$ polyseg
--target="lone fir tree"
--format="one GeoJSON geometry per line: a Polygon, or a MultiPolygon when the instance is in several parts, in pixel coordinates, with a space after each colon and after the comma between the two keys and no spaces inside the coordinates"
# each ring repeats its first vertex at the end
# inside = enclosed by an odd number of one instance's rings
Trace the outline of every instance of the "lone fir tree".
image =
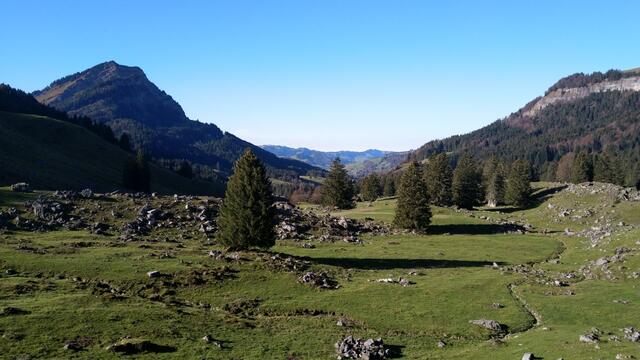
{"type": "Polygon", "coordinates": [[[235,162],[233,174],[228,180],[227,187],[217,220],[218,228],[216,238],[220,243],[233,250],[243,250],[251,248],[269,248],[275,244],[275,233],[276,215],[273,206],[272,189],[264,167],[260,161],[251,150],[247,149],[241,157],[235,162]]]}
{"type": "Polygon", "coordinates": [[[354,184],[338,157],[333,162],[328,175],[323,184],[322,191],[322,204],[326,206],[336,207],[340,209],[348,209],[353,208],[355,204],[353,199],[355,192],[354,184]]]}
{"type": "Polygon", "coordinates": [[[413,161],[405,171],[401,178],[398,193],[397,207],[393,223],[396,227],[404,229],[409,229],[422,231],[426,230],[430,223],[431,217],[431,212],[429,202],[429,196],[424,182],[423,173],[419,164],[413,161]]]}

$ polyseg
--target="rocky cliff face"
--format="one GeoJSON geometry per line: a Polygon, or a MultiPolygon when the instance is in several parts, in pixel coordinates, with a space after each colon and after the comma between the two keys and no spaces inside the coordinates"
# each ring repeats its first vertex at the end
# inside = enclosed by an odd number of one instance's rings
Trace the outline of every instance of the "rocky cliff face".
{"type": "Polygon", "coordinates": [[[640,91],[640,76],[635,77],[629,77],[611,81],[609,80],[581,87],[567,88],[556,89],[550,92],[533,104],[531,108],[523,112],[523,115],[529,117],[535,117],[542,109],[555,104],[574,101],[585,98],[591,94],[612,91],[640,91]]]}

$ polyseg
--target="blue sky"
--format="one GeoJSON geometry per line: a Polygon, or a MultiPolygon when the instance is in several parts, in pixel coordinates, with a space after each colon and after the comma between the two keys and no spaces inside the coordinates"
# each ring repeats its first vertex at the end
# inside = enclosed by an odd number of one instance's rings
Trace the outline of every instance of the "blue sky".
{"type": "Polygon", "coordinates": [[[184,1],[52,1],[4,0],[0,2],[3,26],[0,32],[0,81],[27,91],[39,89],[58,78],[109,60],[141,67],[152,81],[180,102],[189,117],[212,123],[253,143],[309,147],[324,150],[363,149],[408,150],[436,138],[467,132],[506,116],[546,90],[556,80],[571,73],[640,67],[639,27],[640,1],[412,1],[398,0],[184,1]]]}

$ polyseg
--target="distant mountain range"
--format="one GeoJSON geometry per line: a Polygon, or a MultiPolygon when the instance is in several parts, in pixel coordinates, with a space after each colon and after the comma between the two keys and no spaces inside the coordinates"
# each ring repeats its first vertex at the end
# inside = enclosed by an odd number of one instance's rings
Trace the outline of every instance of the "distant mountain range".
{"type": "Polygon", "coordinates": [[[404,161],[408,152],[394,152],[372,149],[361,151],[331,151],[329,152],[314,150],[306,148],[293,148],[285,146],[273,145],[261,145],[262,148],[280,157],[299,160],[324,169],[328,169],[335,158],[340,158],[341,161],[354,176],[361,176],[373,172],[383,172],[391,170],[404,161]]]}
{"type": "Polygon", "coordinates": [[[429,142],[410,154],[412,160],[423,160],[436,153],[445,152],[451,154],[453,162],[461,153],[468,152],[481,161],[495,155],[509,162],[518,159],[526,159],[533,165],[537,177],[543,180],[568,180],[571,164],[576,153],[581,151],[606,155],[621,165],[616,171],[620,172],[626,185],[637,185],[640,177],[640,71],[636,69],[627,71],[611,70],[605,73],[598,72],[591,74],[577,73],[562,79],[548,89],[544,95],[533,100],[511,115],[470,133],[429,142]]]}
{"type": "Polygon", "coordinates": [[[125,66],[109,61],[78,73],[61,78],[42,90],[33,93],[36,99],[42,103],[69,114],[86,116],[95,121],[106,124],[112,129],[117,137],[127,132],[136,147],[145,149],[155,159],[169,165],[177,163],[185,159],[197,165],[213,178],[223,178],[230,174],[234,162],[246,148],[251,148],[268,168],[271,176],[290,179],[297,177],[317,168],[301,161],[280,158],[227,132],[223,132],[214,124],[190,120],[176,101],[150,81],[141,68],[125,66]]]}

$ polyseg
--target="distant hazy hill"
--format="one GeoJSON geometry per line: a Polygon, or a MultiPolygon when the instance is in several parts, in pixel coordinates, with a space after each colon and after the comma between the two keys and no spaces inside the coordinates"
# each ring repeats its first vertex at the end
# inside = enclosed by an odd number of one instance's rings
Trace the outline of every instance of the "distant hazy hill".
{"type": "Polygon", "coordinates": [[[393,152],[371,149],[364,151],[342,151],[328,152],[313,150],[306,148],[293,148],[284,146],[272,145],[263,145],[262,148],[279,156],[285,158],[296,159],[324,169],[328,169],[335,158],[339,157],[341,160],[354,175],[361,175],[372,172],[380,172],[392,169],[406,159],[406,153],[393,152]]]}
{"type": "Polygon", "coordinates": [[[143,147],[156,159],[163,159],[165,163],[185,159],[211,169],[210,173],[224,176],[230,173],[233,163],[247,147],[252,148],[261,160],[265,162],[272,174],[287,177],[302,175],[315,168],[303,162],[289,159],[282,159],[229,133],[222,132],[216,125],[190,120],[176,101],[150,81],[139,67],[123,66],[111,61],[93,67],[89,69],[63,78],[54,82],[43,90],[35,92],[34,96],[42,103],[73,115],[84,115],[94,120],[108,124],[113,130],[117,137],[126,132],[131,136],[135,145],[143,147]]]}
{"type": "Polygon", "coordinates": [[[454,159],[463,152],[469,152],[481,161],[495,154],[509,162],[519,158],[528,159],[532,164],[542,180],[567,180],[568,172],[576,152],[583,151],[606,154],[623,165],[619,171],[623,172],[627,185],[635,185],[640,177],[640,75],[637,71],[620,71],[612,70],[605,73],[575,74],[559,80],[544,95],[533,100],[521,109],[507,117],[473,132],[427,143],[411,154],[411,158],[421,160],[435,153],[444,151],[452,154],[454,159]]]}

